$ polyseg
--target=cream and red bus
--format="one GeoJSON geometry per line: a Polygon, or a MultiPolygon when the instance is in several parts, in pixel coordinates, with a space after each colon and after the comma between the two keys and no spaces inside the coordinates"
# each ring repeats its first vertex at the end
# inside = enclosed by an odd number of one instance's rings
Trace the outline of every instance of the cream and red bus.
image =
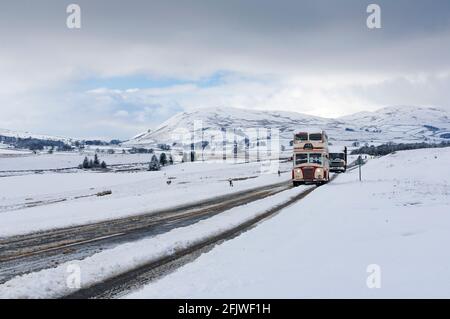
{"type": "Polygon", "coordinates": [[[292,177],[293,185],[297,186],[301,184],[308,183],[322,184],[328,182],[330,177],[329,155],[328,146],[328,139],[325,131],[314,131],[312,132],[299,132],[294,134],[293,151],[293,164],[292,177]]]}
{"type": "Polygon", "coordinates": [[[294,133],[294,137],[293,144],[294,153],[297,151],[301,151],[306,148],[311,149],[325,149],[328,153],[328,137],[325,131],[321,130],[311,130],[309,131],[301,131],[294,133]]]}

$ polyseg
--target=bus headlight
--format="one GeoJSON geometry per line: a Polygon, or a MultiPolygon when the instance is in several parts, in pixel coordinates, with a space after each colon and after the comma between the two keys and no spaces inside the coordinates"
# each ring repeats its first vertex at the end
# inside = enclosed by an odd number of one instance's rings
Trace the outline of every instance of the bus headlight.
{"type": "Polygon", "coordinates": [[[315,178],[320,179],[322,179],[324,175],[324,172],[322,168],[317,168],[315,171],[315,178]]]}
{"type": "Polygon", "coordinates": [[[301,179],[303,178],[303,174],[301,169],[300,168],[296,168],[295,170],[294,168],[295,178],[301,179]]]}

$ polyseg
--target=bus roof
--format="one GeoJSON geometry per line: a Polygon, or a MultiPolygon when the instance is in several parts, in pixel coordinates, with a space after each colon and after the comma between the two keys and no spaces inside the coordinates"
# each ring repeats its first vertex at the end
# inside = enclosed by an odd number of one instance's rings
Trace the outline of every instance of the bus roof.
{"type": "Polygon", "coordinates": [[[294,134],[303,133],[309,133],[307,134],[315,133],[319,133],[321,134],[325,132],[323,129],[317,128],[305,128],[303,129],[299,129],[294,131],[294,134]]]}
{"type": "Polygon", "coordinates": [[[333,146],[328,146],[329,152],[332,153],[344,153],[345,150],[344,149],[345,146],[337,146],[331,145],[333,146]]]}

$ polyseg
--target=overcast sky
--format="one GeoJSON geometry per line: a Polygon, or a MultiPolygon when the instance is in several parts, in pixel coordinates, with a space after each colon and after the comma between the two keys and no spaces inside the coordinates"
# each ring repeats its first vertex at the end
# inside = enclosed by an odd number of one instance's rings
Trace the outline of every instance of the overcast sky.
{"type": "Polygon", "coordinates": [[[101,0],[47,1],[1,0],[0,8],[0,128],[76,137],[127,138],[156,125],[180,111],[212,106],[294,111],[329,117],[333,117],[393,105],[413,105],[436,106],[450,110],[450,0],[419,1],[309,0],[217,0],[105,1],[101,0]],[[68,29],[66,25],[66,6],[75,2],[81,6],[81,30],[68,29]],[[382,29],[368,29],[366,8],[371,2],[381,5],[382,29]]]}

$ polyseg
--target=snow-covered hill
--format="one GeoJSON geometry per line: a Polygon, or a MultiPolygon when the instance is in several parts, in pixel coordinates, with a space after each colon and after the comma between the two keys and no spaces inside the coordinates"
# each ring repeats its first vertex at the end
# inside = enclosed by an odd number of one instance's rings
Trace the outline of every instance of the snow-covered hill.
{"type": "Polygon", "coordinates": [[[283,144],[288,144],[292,137],[294,131],[312,127],[319,127],[327,131],[331,141],[337,144],[351,144],[356,141],[361,143],[410,142],[417,142],[421,141],[438,142],[450,137],[450,113],[442,109],[434,108],[403,106],[387,107],[374,112],[363,112],[334,119],[318,117],[294,112],[260,111],[231,108],[216,108],[200,109],[196,111],[179,113],[168,120],[152,131],[138,135],[130,140],[127,144],[134,145],[151,145],[157,143],[164,143],[171,144],[179,141],[175,130],[186,129],[192,132],[195,121],[201,121],[204,134],[214,130],[226,129],[239,132],[243,129],[252,128],[266,128],[279,129],[283,144]]]}
{"type": "MultiPolygon", "coordinates": [[[[327,130],[332,145],[350,145],[356,142],[374,144],[379,144],[389,142],[439,142],[443,140],[450,140],[450,112],[437,108],[401,106],[383,108],[374,112],[362,112],[334,119],[314,116],[294,112],[249,110],[233,108],[211,108],[199,109],[195,111],[178,113],[155,129],[146,131],[136,135],[126,142],[126,146],[149,147],[155,147],[159,144],[172,144],[181,142],[180,129],[184,129],[188,136],[192,135],[195,123],[201,123],[202,133],[197,130],[195,139],[197,142],[208,141],[210,136],[215,134],[222,138],[221,130],[226,129],[228,142],[232,143],[235,135],[241,138],[248,133],[248,129],[265,129],[280,130],[281,144],[289,148],[289,143],[292,139],[293,131],[315,127],[327,130]]],[[[0,129],[0,136],[23,138],[30,138],[61,141],[70,144],[76,139],[34,134],[0,129]]],[[[186,140],[186,134],[182,139],[186,140]]]]}
{"type": "Polygon", "coordinates": [[[38,134],[34,134],[29,132],[24,132],[14,131],[6,129],[1,129],[0,127],[0,136],[6,137],[17,138],[23,138],[21,139],[31,138],[41,140],[43,140],[60,141],[68,144],[73,141],[74,141],[74,139],[63,137],[54,136],[38,134]]]}
{"type": "MultiPolygon", "coordinates": [[[[243,137],[245,129],[254,128],[266,128],[279,129],[283,136],[290,137],[293,129],[300,127],[312,126],[319,127],[328,126],[333,120],[292,112],[275,112],[251,111],[234,108],[210,108],[206,109],[201,109],[191,112],[185,112],[179,113],[174,116],[149,133],[140,134],[127,142],[132,145],[151,145],[157,143],[163,143],[172,144],[175,142],[181,142],[180,129],[184,129],[192,133],[195,123],[201,123],[201,127],[206,135],[218,135],[222,138],[221,130],[226,129],[228,133],[233,133],[228,135],[229,142],[233,141],[233,134],[243,137]]],[[[199,129],[198,125],[195,130],[199,129]]]]}

